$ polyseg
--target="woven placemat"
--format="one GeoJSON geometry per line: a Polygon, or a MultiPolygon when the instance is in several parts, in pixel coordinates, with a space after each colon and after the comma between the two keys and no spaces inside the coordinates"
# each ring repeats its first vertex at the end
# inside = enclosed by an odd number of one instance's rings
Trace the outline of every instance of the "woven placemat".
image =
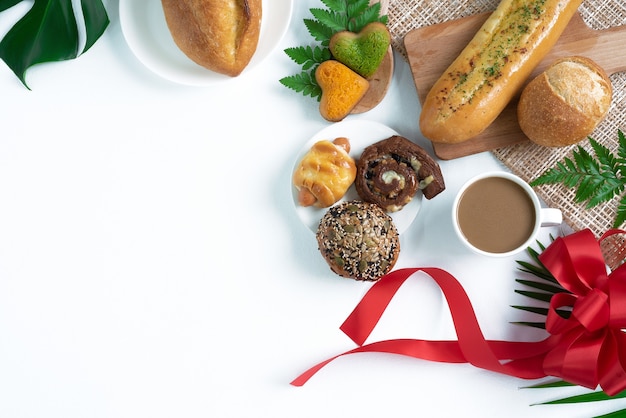
{"type": "MultiPolygon", "coordinates": [[[[388,12],[393,47],[407,59],[403,43],[404,36],[411,30],[480,13],[492,11],[497,7],[499,0],[453,0],[449,1],[425,0],[391,0],[388,12]]],[[[618,198],[606,203],[587,210],[583,204],[577,204],[574,199],[575,191],[560,185],[537,186],[536,191],[548,206],[561,209],[566,223],[575,231],[590,228],[598,237],[613,226],[617,210],[618,198]]],[[[556,149],[538,146],[529,142],[491,151],[495,156],[513,172],[529,182],[566,157],[570,157],[576,145],[556,149]]],[[[619,128],[626,133],[626,73],[622,72],[611,76],[614,92],[613,101],[608,115],[590,136],[614,152],[617,148],[617,133],[619,128]]],[[[593,29],[603,29],[626,24],[626,3],[622,0],[588,0],[583,2],[579,10],[585,23],[593,29]]],[[[621,261],[626,253],[626,245],[620,240],[611,243],[607,255],[611,265],[621,261]]],[[[589,150],[590,146],[586,140],[578,144],[589,150]]]]}

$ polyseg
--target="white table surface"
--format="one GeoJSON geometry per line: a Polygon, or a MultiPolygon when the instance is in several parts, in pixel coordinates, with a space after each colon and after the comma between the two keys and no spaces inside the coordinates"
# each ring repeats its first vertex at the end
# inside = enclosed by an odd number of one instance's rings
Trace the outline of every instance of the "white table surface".
{"type": "MultiPolygon", "coordinates": [[[[291,203],[290,176],[295,157],[305,141],[329,124],[319,116],[316,102],[282,87],[277,80],[299,70],[282,51],[311,41],[302,23],[310,7],[321,7],[317,0],[295,0],[290,29],[267,61],[230,84],[190,88],[164,80],[143,66],[130,51],[120,29],[117,1],[105,1],[112,22],[95,47],[77,60],[37,66],[28,71],[29,92],[2,62],[0,71],[0,418],[274,417],[432,417],[436,416],[581,417],[615,409],[616,403],[581,406],[529,406],[579,390],[529,390],[522,387],[535,383],[491,373],[463,364],[439,364],[392,355],[366,354],[346,356],[332,363],[300,389],[288,383],[313,364],[355,346],[338,328],[370,285],[334,276],[318,253],[313,234],[300,223],[291,203]]],[[[469,294],[487,339],[539,340],[543,333],[509,324],[522,314],[509,306],[527,301],[514,294],[517,258],[488,259],[470,254],[455,238],[450,220],[451,202],[462,183],[475,174],[504,167],[489,153],[440,162],[447,185],[446,192],[424,204],[416,220],[402,237],[402,252],[396,267],[442,267],[457,277],[469,294]]],[[[385,338],[456,338],[446,304],[434,283],[426,276],[407,282],[369,341],[385,338]]],[[[396,69],[388,95],[376,109],[349,119],[381,122],[432,151],[418,130],[419,103],[408,65],[396,54],[396,69]]],[[[0,15],[0,35],[7,31],[10,11],[0,15]]],[[[540,241],[558,230],[553,228],[542,231],[540,241]]]]}

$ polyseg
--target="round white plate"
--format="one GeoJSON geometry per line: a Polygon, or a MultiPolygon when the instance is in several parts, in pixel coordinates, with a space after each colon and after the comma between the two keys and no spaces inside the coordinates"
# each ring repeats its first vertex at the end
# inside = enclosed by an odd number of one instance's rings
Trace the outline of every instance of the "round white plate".
{"type": "MultiPolygon", "coordinates": [[[[399,135],[393,129],[376,122],[357,120],[348,120],[333,124],[315,134],[304,146],[297,156],[293,171],[297,168],[301,160],[315,142],[326,139],[331,141],[338,137],[345,137],[350,140],[351,148],[350,155],[357,161],[365,147],[394,135],[399,135]]],[[[292,201],[299,218],[311,231],[316,232],[320,221],[328,208],[303,207],[298,204],[298,191],[289,178],[292,192],[292,201]]],[[[412,224],[420,209],[422,201],[422,194],[419,190],[410,203],[401,210],[390,214],[400,235],[412,224]]],[[[340,201],[353,200],[360,200],[353,184],[340,201]]]]}
{"type": "MultiPolygon", "coordinates": [[[[127,43],[134,54],[144,65],[157,74],[164,78],[174,82],[187,85],[204,86],[230,81],[237,78],[213,72],[197,64],[188,58],[175,44],[166,23],[160,0],[120,0],[119,7],[120,24],[127,43]]],[[[290,22],[293,4],[293,0],[262,0],[262,22],[257,50],[242,75],[256,66],[271,54],[286,32],[290,22]]]]}

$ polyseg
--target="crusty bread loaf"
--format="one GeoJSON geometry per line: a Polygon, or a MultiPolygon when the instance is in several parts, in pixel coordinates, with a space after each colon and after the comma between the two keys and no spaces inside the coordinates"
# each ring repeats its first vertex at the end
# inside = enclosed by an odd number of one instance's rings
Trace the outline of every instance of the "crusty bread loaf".
{"type": "Polygon", "coordinates": [[[577,56],[558,59],[545,71],[530,82],[523,90],[517,109],[518,119],[522,130],[529,139],[538,144],[551,147],[559,147],[573,144],[586,139],[607,114],[612,100],[612,84],[605,71],[589,58],[577,56]]]}
{"type": "Polygon", "coordinates": [[[234,77],[240,74],[249,63],[257,48],[260,31],[262,12],[262,0],[161,0],[168,27],[177,46],[194,62],[213,71],[234,77]]]}
{"type": "Polygon", "coordinates": [[[470,139],[481,133],[494,121],[515,95],[519,93],[534,69],[554,45],[580,5],[582,0],[549,0],[535,1],[501,0],[496,10],[492,13],[467,46],[434,84],[424,101],[419,123],[423,135],[435,143],[459,143],[470,139]]]}

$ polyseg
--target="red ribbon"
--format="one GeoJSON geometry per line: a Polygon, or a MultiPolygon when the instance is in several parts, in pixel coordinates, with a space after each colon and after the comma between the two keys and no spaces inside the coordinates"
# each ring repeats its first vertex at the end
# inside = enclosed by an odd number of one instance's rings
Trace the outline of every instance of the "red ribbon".
{"type": "Polygon", "coordinates": [[[626,325],[626,267],[622,265],[609,274],[599,244],[605,238],[626,231],[610,230],[597,241],[591,231],[584,230],[568,236],[557,238],[540,256],[540,260],[566,291],[552,296],[546,321],[547,339],[535,342],[516,342],[485,339],[479,325],[469,298],[459,282],[450,273],[438,268],[409,268],[393,271],[374,284],[340,327],[343,332],[356,343],[357,347],[315,365],[290,383],[296,386],[302,386],[323,367],[338,357],[358,352],[377,352],[397,354],[425,360],[450,363],[468,363],[483,369],[525,379],[534,379],[551,376],[560,378],[570,383],[594,389],[599,385],[610,397],[626,389],[626,335],[622,330],[626,325]],[[418,271],[426,273],[438,284],[449,306],[458,340],[444,340],[394,339],[364,344],[394,296],[404,282],[418,271]],[[557,312],[564,310],[572,313],[566,318],[557,312]]]}

